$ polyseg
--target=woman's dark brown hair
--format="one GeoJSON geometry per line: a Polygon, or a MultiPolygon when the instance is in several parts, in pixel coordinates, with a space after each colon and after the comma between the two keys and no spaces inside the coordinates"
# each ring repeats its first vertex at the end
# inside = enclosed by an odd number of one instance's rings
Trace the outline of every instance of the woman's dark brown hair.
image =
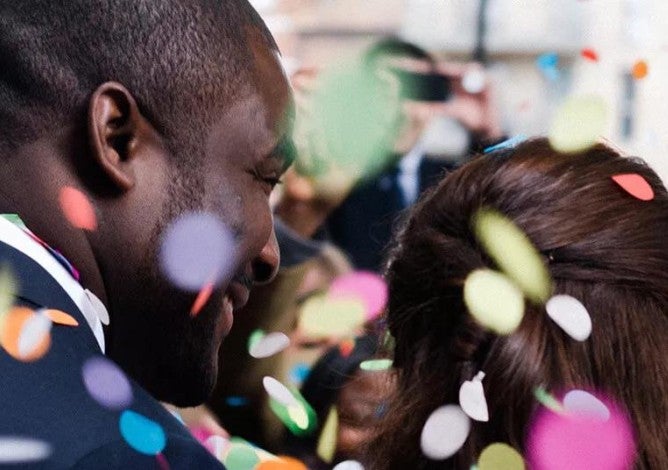
{"type": "Polygon", "coordinates": [[[398,389],[376,440],[369,445],[369,469],[469,468],[488,444],[501,441],[523,452],[528,422],[539,405],[532,394],[538,385],[550,390],[581,388],[604,391],[629,411],[635,430],[638,450],[635,469],[668,469],[668,195],[658,176],[639,159],[625,158],[602,143],[580,154],[565,155],[553,151],[545,139],[535,139],[511,149],[480,156],[448,175],[439,185],[419,202],[394,242],[387,270],[390,293],[387,324],[396,341],[395,362],[399,374],[398,389]],[[572,295],[586,306],[594,323],[590,339],[580,343],[570,338],[547,315],[543,307],[527,303],[525,316],[515,333],[499,337],[475,323],[463,303],[463,282],[469,273],[478,268],[495,267],[472,234],[471,217],[482,207],[491,207],[506,215],[521,228],[544,257],[554,282],[554,293],[572,295]],[[481,370],[486,374],[483,382],[489,409],[490,422],[473,422],[471,433],[461,450],[451,460],[431,461],[420,453],[420,432],[430,413],[442,404],[457,403],[460,385],[481,370]],[[654,189],[655,200],[644,202],[629,195],[610,178],[616,174],[640,173],[654,189]]]}

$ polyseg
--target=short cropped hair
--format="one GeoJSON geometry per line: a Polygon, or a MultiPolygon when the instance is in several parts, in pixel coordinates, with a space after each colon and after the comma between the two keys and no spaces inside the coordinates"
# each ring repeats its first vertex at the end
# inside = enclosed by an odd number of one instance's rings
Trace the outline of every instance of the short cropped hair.
{"type": "Polygon", "coordinates": [[[56,123],[84,119],[89,97],[98,86],[107,81],[118,81],[130,90],[142,112],[162,134],[174,136],[185,122],[189,128],[200,128],[220,118],[217,111],[243,93],[253,66],[253,58],[246,35],[253,27],[270,48],[278,49],[263,21],[246,0],[29,0],[0,0],[0,148],[17,146],[37,138],[56,123]]]}

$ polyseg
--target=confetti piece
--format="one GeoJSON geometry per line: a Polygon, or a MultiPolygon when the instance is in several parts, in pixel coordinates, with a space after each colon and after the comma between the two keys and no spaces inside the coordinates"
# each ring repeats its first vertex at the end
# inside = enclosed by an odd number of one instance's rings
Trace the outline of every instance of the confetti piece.
{"type": "MultiPolygon", "coordinates": [[[[18,289],[18,284],[9,266],[3,264],[0,268],[0,318],[9,311],[14,302],[15,296],[18,289]]],[[[0,332],[1,330],[1,324],[0,326],[0,332]]]]}
{"type": "Polygon", "coordinates": [[[254,448],[247,444],[237,443],[236,442],[231,444],[224,462],[225,466],[230,470],[253,470],[259,464],[260,460],[254,448]]]}
{"type": "Polygon", "coordinates": [[[511,220],[497,211],[490,209],[480,209],[473,218],[473,227],[477,238],[487,253],[507,276],[514,281],[527,297],[535,303],[541,304],[548,300],[552,289],[552,282],[546,266],[539,253],[523,231],[511,220]]]}
{"type": "Polygon", "coordinates": [[[310,366],[307,364],[302,362],[294,365],[292,367],[289,374],[290,380],[292,383],[298,386],[302,384],[308,376],[310,372],[310,366]]]}
{"type": "Polygon", "coordinates": [[[59,198],[60,207],[63,213],[71,225],[77,228],[92,231],[96,230],[97,226],[97,222],[94,208],[87,197],[80,191],[72,187],[66,186],[60,189],[59,198]]]}
{"type": "Polygon", "coordinates": [[[291,433],[297,436],[306,436],[312,434],[316,429],[318,422],[317,415],[311,406],[304,398],[297,389],[289,389],[297,401],[297,405],[286,406],[270,397],[269,404],[270,408],[278,418],[288,429],[291,433]]]}
{"type": "Polygon", "coordinates": [[[525,470],[525,465],[522,456],[512,447],[504,443],[493,443],[486,447],[481,454],[478,461],[478,470],[525,470]]]}
{"type": "Polygon", "coordinates": [[[344,299],[330,299],[323,296],[313,296],[303,304],[299,321],[301,330],[308,337],[316,339],[334,337],[343,337],[353,335],[364,325],[366,307],[360,300],[344,299]]]}
{"type": "Polygon", "coordinates": [[[461,386],[459,390],[459,404],[463,411],[472,419],[478,421],[485,422],[489,421],[488,408],[482,384],[482,382],[485,375],[481,370],[472,381],[465,381],[461,386]]]}
{"type": "Polygon", "coordinates": [[[351,338],[347,338],[340,342],[338,346],[340,355],[345,358],[349,357],[355,347],[355,340],[351,338]]]}
{"type": "Polygon", "coordinates": [[[615,407],[609,406],[611,416],[607,422],[584,416],[575,416],[568,414],[557,414],[541,409],[529,427],[527,437],[527,461],[529,468],[540,470],[554,469],[587,470],[621,469],[632,468],[634,459],[635,449],[632,426],[625,414],[615,407]]]}
{"type": "Polygon", "coordinates": [[[87,359],[82,368],[82,378],[85,386],[91,397],[104,407],[114,410],[120,410],[127,407],[131,404],[133,397],[131,385],[123,371],[113,362],[101,356],[87,359]]]}
{"type": "Polygon", "coordinates": [[[95,317],[99,318],[103,325],[109,325],[110,321],[109,315],[105,305],[101,301],[97,296],[88,289],[84,289],[85,296],[88,301],[88,305],[92,308],[91,312],[95,317]]]}
{"type": "Polygon", "coordinates": [[[610,411],[608,408],[602,401],[592,394],[582,390],[571,390],[563,397],[563,407],[566,412],[575,415],[589,417],[603,421],[608,421],[610,418],[610,411]]]}
{"type": "Polygon", "coordinates": [[[308,470],[305,464],[298,460],[294,458],[287,456],[280,456],[275,460],[270,460],[262,462],[257,466],[255,470],[308,470]]]}
{"type": "Polygon", "coordinates": [[[372,272],[361,271],[341,275],[333,281],[328,292],[328,297],[334,299],[341,299],[350,298],[354,300],[359,300],[364,304],[366,319],[368,321],[372,320],[378,316],[386,306],[388,297],[388,289],[386,283],[382,277],[372,272]]]}
{"type": "Polygon", "coordinates": [[[266,333],[261,329],[254,329],[256,330],[252,331],[248,338],[247,345],[247,347],[248,351],[249,351],[254,348],[257,343],[262,340],[266,333]]]}
{"type": "Polygon", "coordinates": [[[190,213],[181,216],[174,220],[164,233],[160,253],[160,264],[163,272],[172,283],[181,289],[193,292],[198,292],[205,286],[211,283],[216,284],[230,276],[236,262],[234,237],[227,228],[216,216],[206,213],[190,213]]]}
{"type": "Polygon", "coordinates": [[[274,378],[266,375],[263,379],[263,385],[266,391],[270,396],[270,397],[287,407],[295,405],[298,403],[293,394],[290,390],[277,380],[274,378]]]}
{"type": "Polygon", "coordinates": [[[43,329],[46,325],[42,319],[35,320],[35,312],[28,308],[22,307],[14,307],[3,316],[3,326],[0,338],[0,343],[7,353],[16,359],[21,361],[30,362],[35,361],[41,358],[47,353],[51,343],[50,328],[50,321],[48,322],[49,328],[43,329]],[[29,328],[25,334],[23,333],[25,328],[29,328]]]}
{"type": "Polygon", "coordinates": [[[462,79],[462,88],[467,92],[471,94],[476,94],[481,93],[484,89],[486,85],[486,75],[484,71],[478,69],[474,69],[465,73],[462,79]]]}
{"type": "Polygon", "coordinates": [[[526,135],[520,134],[498,144],[485,148],[483,151],[484,154],[490,153],[498,150],[505,149],[513,148],[521,143],[526,140],[526,135]]]}
{"type": "Polygon", "coordinates": [[[42,312],[55,324],[66,326],[78,326],[79,324],[75,318],[68,314],[62,311],[54,309],[47,309],[42,312]]]}
{"type": "Polygon", "coordinates": [[[620,174],[618,175],[612,176],[613,181],[619,185],[623,189],[631,195],[636,198],[643,201],[649,201],[654,199],[654,191],[650,184],[639,174],[620,174]]]}
{"type": "Polygon", "coordinates": [[[170,467],[171,468],[167,459],[162,453],[160,453],[156,455],[156,459],[160,470],[170,470],[170,467]]]}
{"type": "Polygon", "coordinates": [[[590,315],[582,303],[573,297],[566,295],[554,295],[547,303],[545,307],[548,315],[558,326],[572,338],[578,341],[584,341],[591,335],[592,325],[590,315]]]}
{"type": "Polygon", "coordinates": [[[483,326],[499,334],[504,335],[512,333],[520,324],[524,314],[524,299],[521,291],[503,274],[487,269],[474,270],[467,278],[464,287],[464,300],[471,315],[483,326]]]}
{"type": "Polygon", "coordinates": [[[360,365],[360,369],[367,371],[381,371],[390,369],[394,362],[390,359],[374,359],[372,360],[367,360],[363,361],[360,365]]]}
{"type": "Polygon", "coordinates": [[[644,78],[648,75],[649,68],[647,63],[643,60],[638,60],[640,61],[635,62],[632,68],[631,74],[636,80],[640,80],[644,78]]]}
{"type": "Polygon", "coordinates": [[[594,95],[572,96],[561,104],[555,114],[548,135],[549,143],[555,151],[563,153],[574,153],[584,151],[594,145],[605,131],[607,118],[607,105],[602,97],[594,95]]]}
{"type": "Polygon", "coordinates": [[[468,417],[458,405],[446,405],[436,409],[428,418],[423,428],[421,436],[421,448],[424,455],[433,460],[442,460],[452,456],[462,447],[468,436],[470,429],[470,421],[468,417]]]}
{"type": "Polygon", "coordinates": [[[52,323],[49,317],[39,312],[36,312],[28,318],[24,324],[18,339],[18,350],[19,356],[26,358],[31,356],[37,350],[41,347],[45,340],[50,341],[49,337],[52,326],[52,323]]]}
{"type": "Polygon", "coordinates": [[[558,68],[559,60],[559,56],[555,53],[544,53],[536,58],[536,64],[539,69],[544,76],[548,79],[552,81],[558,80],[560,75],[558,68]]]}
{"type": "Polygon", "coordinates": [[[50,444],[40,440],[29,438],[2,436],[0,439],[0,464],[23,464],[42,461],[48,459],[52,453],[52,448],[50,444]]]}
{"type": "Polygon", "coordinates": [[[593,62],[597,62],[599,58],[598,55],[594,49],[590,48],[585,48],[581,50],[581,56],[586,59],[593,62]]]}
{"type": "Polygon", "coordinates": [[[333,470],[364,470],[364,468],[360,462],[353,460],[347,460],[341,462],[334,467],[333,470]]]}
{"type": "Polygon", "coordinates": [[[537,387],[534,391],[534,395],[538,402],[542,404],[545,407],[556,413],[563,413],[563,408],[560,402],[553,396],[549,393],[542,387],[537,387]]]}
{"type": "Polygon", "coordinates": [[[237,407],[244,406],[248,405],[249,401],[246,397],[238,396],[230,396],[226,398],[226,404],[231,407],[237,407]]]}
{"type": "Polygon", "coordinates": [[[317,443],[316,454],[324,461],[329,464],[331,464],[335,454],[338,435],[338,430],[339,422],[337,409],[333,406],[329,411],[317,443]]]}
{"type": "Polygon", "coordinates": [[[204,447],[215,457],[222,462],[225,454],[230,444],[230,440],[218,435],[212,435],[207,438],[204,442],[204,447]]]}
{"type": "Polygon", "coordinates": [[[288,336],[281,332],[274,332],[268,334],[260,339],[253,345],[249,348],[249,354],[255,358],[266,358],[274,355],[288,347],[290,343],[288,336]]]}
{"type": "Polygon", "coordinates": [[[197,316],[203,307],[205,306],[212,294],[214,289],[214,283],[206,283],[199,292],[195,300],[191,309],[190,314],[192,317],[197,316]]]}
{"type": "Polygon", "coordinates": [[[156,455],[164,450],[166,443],[166,436],[162,427],[157,423],[136,412],[130,410],[126,410],[120,415],[119,426],[121,434],[125,440],[132,448],[141,453],[148,455],[156,455]]]}
{"type": "Polygon", "coordinates": [[[309,417],[307,412],[305,408],[299,403],[295,405],[290,405],[287,409],[288,416],[291,420],[299,429],[306,430],[309,425],[309,417]]]}

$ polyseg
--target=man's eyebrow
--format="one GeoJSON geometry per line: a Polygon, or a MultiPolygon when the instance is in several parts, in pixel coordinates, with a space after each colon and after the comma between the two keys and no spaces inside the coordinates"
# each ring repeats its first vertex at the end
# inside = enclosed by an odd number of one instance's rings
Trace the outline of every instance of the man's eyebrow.
{"type": "Polygon", "coordinates": [[[282,161],[282,171],[285,171],[294,161],[296,157],[296,147],[291,135],[285,134],[274,148],[268,153],[267,158],[274,158],[282,161]]]}

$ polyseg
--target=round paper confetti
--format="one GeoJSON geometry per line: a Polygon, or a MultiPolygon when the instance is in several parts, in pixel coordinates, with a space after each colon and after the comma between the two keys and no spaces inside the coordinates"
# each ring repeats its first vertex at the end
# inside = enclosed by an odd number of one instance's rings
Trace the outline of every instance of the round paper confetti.
{"type": "Polygon", "coordinates": [[[299,429],[306,430],[309,426],[309,417],[307,411],[300,403],[287,407],[287,412],[290,419],[299,429]]]}
{"type": "Polygon", "coordinates": [[[166,443],[166,436],[162,427],[157,423],[131,410],[126,410],[120,415],[119,426],[121,434],[125,440],[132,448],[141,453],[148,455],[156,455],[164,450],[166,443]]]}
{"type": "Polygon", "coordinates": [[[336,450],[338,435],[338,430],[339,422],[337,409],[333,406],[329,411],[317,443],[316,453],[321,459],[327,463],[332,463],[336,450]]]}
{"type": "Polygon", "coordinates": [[[310,372],[310,366],[305,363],[301,362],[296,364],[291,368],[289,376],[290,376],[290,381],[294,384],[298,386],[302,384],[307,377],[310,372]]]}
{"type": "Polygon", "coordinates": [[[483,91],[485,87],[486,83],[486,76],[483,70],[474,69],[465,73],[462,79],[462,86],[467,93],[473,94],[477,94],[483,91]]]}
{"type": "Polygon", "coordinates": [[[226,404],[231,407],[238,407],[245,406],[249,404],[249,400],[245,397],[239,396],[230,396],[226,398],[226,404]]]}
{"type": "Polygon", "coordinates": [[[559,58],[558,54],[554,53],[544,53],[539,56],[536,60],[536,64],[539,69],[546,78],[552,81],[558,80],[560,76],[558,66],[559,62],[559,58]]]}
{"type": "Polygon", "coordinates": [[[51,343],[50,329],[51,323],[47,316],[41,315],[37,316],[32,310],[24,307],[14,307],[3,316],[2,328],[0,332],[0,343],[7,353],[16,359],[21,361],[30,362],[40,359],[47,353],[51,343]]]}
{"type": "Polygon", "coordinates": [[[654,192],[651,186],[641,175],[635,174],[621,174],[612,176],[613,181],[619,185],[623,189],[631,195],[636,198],[643,201],[649,201],[654,199],[654,192]]]}
{"type": "Polygon", "coordinates": [[[563,405],[565,412],[582,417],[589,417],[603,421],[609,420],[610,416],[610,412],[608,408],[600,399],[588,392],[581,390],[571,390],[563,397],[563,405]]]}
{"type": "Polygon", "coordinates": [[[103,325],[109,325],[110,321],[109,315],[106,307],[96,295],[86,288],[84,291],[86,297],[90,303],[92,307],[92,311],[100,320],[103,325]]]}
{"type": "Polygon", "coordinates": [[[513,280],[529,299],[536,303],[541,304],[548,300],[552,289],[552,282],[545,263],[536,249],[523,231],[511,220],[497,211],[490,209],[480,209],[473,218],[473,226],[477,238],[487,253],[507,276],[513,280]]]}
{"type": "Polygon", "coordinates": [[[594,49],[589,48],[585,48],[581,50],[581,56],[586,59],[593,62],[597,62],[598,60],[598,55],[594,49]]]}
{"type": "Polygon", "coordinates": [[[524,313],[524,299],[521,291],[503,274],[487,269],[474,270],[467,278],[464,287],[464,300],[471,315],[482,325],[499,334],[503,335],[512,333],[520,324],[524,313]]]}
{"type": "Polygon", "coordinates": [[[571,97],[561,104],[554,117],[548,135],[549,143],[555,151],[565,153],[572,153],[584,151],[594,145],[605,131],[607,118],[607,105],[602,97],[593,95],[571,97]]]}
{"type": "Polygon", "coordinates": [[[291,391],[276,379],[266,375],[263,379],[263,385],[267,393],[274,399],[285,406],[289,407],[298,404],[298,402],[291,391]]]}
{"type": "Polygon", "coordinates": [[[537,401],[547,408],[557,413],[563,413],[563,408],[561,404],[554,396],[549,393],[542,387],[537,387],[534,391],[534,395],[537,401]]]}
{"type": "Polygon", "coordinates": [[[215,457],[222,462],[227,449],[230,444],[229,440],[221,436],[217,435],[211,435],[206,439],[204,443],[204,447],[215,457]]]}
{"type": "Polygon", "coordinates": [[[288,347],[290,343],[288,336],[280,332],[272,332],[263,337],[250,348],[249,353],[253,358],[266,358],[278,353],[288,347]]]}
{"type": "Polygon", "coordinates": [[[160,470],[170,470],[171,468],[167,459],[163,454],[160,453],[156,455],[156,459],[160,470]]]}
{"type": "Polygon", "coordinates": [[[278,456],[278,458],[274,460],[269,460],[262,462],[257,466],[255,470],[309,470],[303,463],[296,459],[288,456],[278,456]]]}
{"type": "Polygon", "coordinates": [[[84,364],[82,368],[82,376],[84,384],[88,392],[100,405],[113,410],[119,410],[127,407],[132,403],[133,395],[131,385],[123,371],[113,362],[103,357],[97,357],[89,358],[84,364]]]}
{"type": "Polygon", "coordinates": [[[360,365],[360,369],[367,371],[381,371],[390,369],[394,363],[391,359],[373,359],[371,360],[367,360],[363,361],[360,365]]]}
{"type": "Polygon", "coordinates": [[[541,409],[528,430],[527,457],[529,468],[540,470],[593,470],[624,469],[632,467],[635,451],[632,427],[625,415],[617,409],[609,406],[610,418],[606,421],[586,416],[575,416],[571,414],[557,414],[545,409],[541,409]]]}
{"type": "Polygon", "coordinates": [[[298,403],[297,405],[286,406],[270,397],[269,404],[270,408],[278,418],[288,429],[291,433],[297,436],[304,436],[312,434],[316,429],[318,422],[317,415],[311,406],[298,391],[295,389],[291,391],[298,403]]]}
{"type": "Polygon", "coordinates": [[[351,338],[348,338],[341,341],[338,346],[340,355],[345,358],[349,357],[353,351],[355,347],[355,339],[351,338]]]}
{"type": "Polygon", "coordinates": [[[97,222],[94,208],[86,196],[80,191],[72,187],[66,186],[61,189],[59,195],[59,202],[62,211],[69,223],[75,227],[91,231],[97,230],[97,222]]]}
{"type": "Polygon", "coordinates": [[[632,70],[631,72],[634,79],[639,80],[645,78],[648,74],[649,69],[647,64],[644,60],[640,60],[633,64],[632,70]]]}
{"type": "Polygon", "coordinates": [[[231,470],[254,470],[260,460],[255,450],[249,445],[236,442],[231,444],[224,463],[227,468],[231,470]]]}
{"type": "Polygon", "coordinates": [[[341,462],[334,467],[333,470],[364,470],[364,468],[360,462],[353,460],[347,460],[341,462]]]}
{"type": "MultiPolygon", "coordinates": [[[[14,302],[15,296],[18,289],[17,282],[13,274],[8,266],[4,265],[0,269],[0,317],[10,309],[14,302]]],[[[1,331],[1,323],[0,325],[0,333],[1,331]]]]}
{"type": "Polygon", "coordinates": [[[424,455],[433,460],[442,460],[452,456],[462,447],[468,436],[470,429],[470,421],[468,417],[458,405],[445,405],[435,410],[428,418],[423,428],[421,436],[421,448],[424,455]]]}
{"type": "Polygon", "coordinates": [[[582,303],[573,297],[566,295],[554,295],[547,303],[545,307],[549,317],[572,338],[578,341],[584,341],[590,336],[592,329],[592,324],[590,316],[588,312],[582,303]]]}
{"type": "Polygon", "coordinates": [[[481,380],[485,374],[481,372],[471,381],[465,381],[461,386],[459,392],[459,404],[463,411],[472,419],[477,421],[486,422],[489,420],[488,408],[481,380]]]}
{"type": "Polygon", "coordinates": [[[168,227],[163,236],[160,255],[160,264],[165,275],[179,288],[193,292],[198,292],[205,286],[209,284],[217,284],[221,279],[228,278],[235,265],[235,248],[234,237],[221,221],[212,214],[204,213],[189,213],[178,218],[168,227]]]}
{"type": "Polygon", "coordinates": [[[194,302],[190,313],[193,317],[198,315],[201,310],[206,304],[211,296],[215,287],[213,283],[206,283],[202,288],[198,294],[194,302]]]}
{"type": "Polygon", "coordinates": [[[42,461],[48,459],[52,453],[52,449],[51,445],[43,441],[37,439],[18,437],[2,436],[0,439],[0,464],[24,464],[42,461]]]}
{"type": "Polygon", "coordinates": [[[364,324],[366,307],[360,300],[344,299],[332,299],[321,296],[313,296],[306,301],[302,308],[299,322],[301,331],[308,337],[316,339],[323,338],[348,336],[356,333],[359,328],[364,324]]]}
{"type": "Polygon", "coordinates": [[[485,448],[481,454],[478,461],[478,470],[525,470],[525,465],[522,456],[512,447],[504,443],[493,443],[485,448]]]}
{"type": "Polygon", "coordinates": [[[49,309],[45,310],[42,310],[43,314],[47,316],[54,324],[66,326],[78,326],[79,324],[75,318],[68,314],[62,311],[54,309],[49,309]]]}
{"type": "Polygon", "coordinates": [[[329,297],[335,299],[341,299],[350,298],[354,300],[360,300],[365,306],[366,321],[374,319],[382,312],[386,305],[388,297],[388,289],[384,279],[375,273],[363,271],[360,271],[343,275],[335,279],[331,285],[328,292],[329,297]]]}

